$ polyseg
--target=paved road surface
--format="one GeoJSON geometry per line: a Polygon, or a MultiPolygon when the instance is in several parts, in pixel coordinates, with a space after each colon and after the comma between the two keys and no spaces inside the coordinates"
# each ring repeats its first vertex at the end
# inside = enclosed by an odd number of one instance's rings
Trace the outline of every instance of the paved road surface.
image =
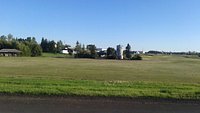
{"type": "Polygon", "coordinates": [[[158,100],[130,99],[115,99],[97,98],[75,97],[64,97],[66,98],[58,97],[32,97],[12,96],[0,96],[0,113],[200,113],[200,102],[189,102],[185,101],[183,102],[158,100]]]}

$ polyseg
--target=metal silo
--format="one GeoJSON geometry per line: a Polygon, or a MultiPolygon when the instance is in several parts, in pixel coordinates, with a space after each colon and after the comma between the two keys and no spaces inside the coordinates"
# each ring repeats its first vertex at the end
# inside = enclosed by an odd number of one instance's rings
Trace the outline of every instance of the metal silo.
{"type": "Polygon", "coordinates": [[[123,59],[123,50],[122,45],[117,45],[117,52],[116,50],[117,59],[123,59]]]}

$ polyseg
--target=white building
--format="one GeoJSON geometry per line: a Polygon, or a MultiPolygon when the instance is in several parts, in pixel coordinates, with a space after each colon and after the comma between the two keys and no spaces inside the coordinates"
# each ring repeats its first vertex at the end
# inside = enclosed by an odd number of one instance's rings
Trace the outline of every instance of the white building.
{"type": "Polygon", "coordinates": [[[67,47],[63,49],[62,52],[64,54],[69,54],[71,52],[73,55],[75,52],[73,48],[67,48],[67,47]]]}
{"type": "Polygon", "coordinates": [[[68,49],[63,49],[62,52],[64,54],[69,54],[68,49]]]}

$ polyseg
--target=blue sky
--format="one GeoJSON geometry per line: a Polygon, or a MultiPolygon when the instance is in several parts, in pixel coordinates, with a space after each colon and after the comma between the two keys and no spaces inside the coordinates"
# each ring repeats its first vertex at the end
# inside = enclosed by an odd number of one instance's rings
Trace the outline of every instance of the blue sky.
{"type": "Polygon", "coordinates": [[[127,43],[131,44],[133,50],[142,50],[146,51],[151,50],[176,51],[200,51],[200,0],[0,0],[0,35],[6,35],[10,33],[17,37],[22,37],[35,36],[39,43],[42,37],[57,41],[57,40],[61,40],[66,43],[71,45],[75,45],[76,41],[86,44],[94,44],[98,47],[106,48],[110,46],[115,48],[118,43],[125,47],[127,43]]]}

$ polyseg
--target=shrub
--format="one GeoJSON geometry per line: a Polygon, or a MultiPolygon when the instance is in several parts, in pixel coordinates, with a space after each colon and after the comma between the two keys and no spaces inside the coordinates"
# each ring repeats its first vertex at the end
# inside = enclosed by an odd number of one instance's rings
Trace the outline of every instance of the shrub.
{"type": "Polygon", "coordinates": [[[135,55],[130,59],[133,60],[142,60],[142,59],[141,55],[137,54],[135,55]]]}

